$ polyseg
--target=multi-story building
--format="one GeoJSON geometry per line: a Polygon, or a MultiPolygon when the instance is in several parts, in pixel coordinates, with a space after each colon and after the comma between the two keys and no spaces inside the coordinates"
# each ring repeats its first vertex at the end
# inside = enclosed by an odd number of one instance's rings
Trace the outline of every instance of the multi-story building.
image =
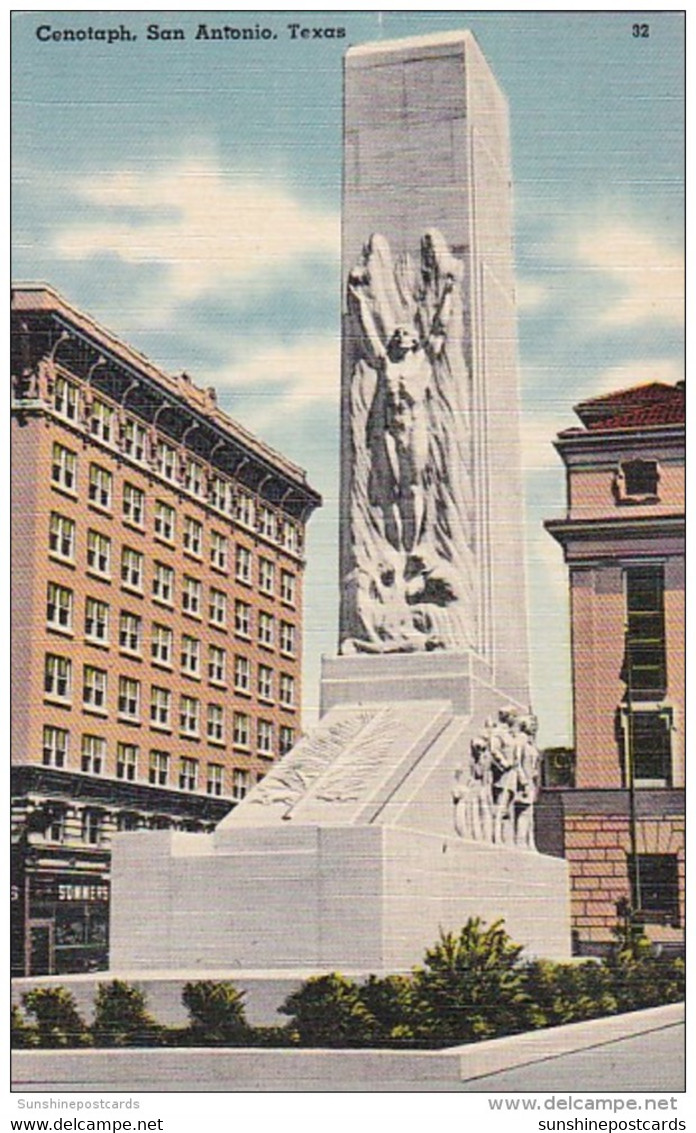
{"type": "MultiPolygon", "coordinates": [[[[684,732],[685,402],[683,385],[652,383],[584,402],[575,408],[583,427],[562,431],[555,444],[566,466],[567,517],[546,522],[546,527],[562,546],[569,569],[575,745],[574,777],[566,760],[567,783],[544,791],[538,816],[546,848],[569,858],[572,883],[572,913],[576,951],[587,954],[605,949],[617,920],[617,906],[630,907],[655,942],[677,949],[683,941],[684,889],[684,732]]],[[[546,779],[563,784],[558,775],[546,779]]]]}
{"type": "Polygon", "coordinates": [[[248,433],[218,407],[214,390],[197,389],[186,374],[171,378],[42,285],[13,291],[12,407],[13,643],[12,657],[14,970],[26,974],[105,967],[107,955],[110,836],[114,831],[170,827],[208,832],[297,738],[299,725],[305,523],[320,500],[301,469],[248,433]]]}

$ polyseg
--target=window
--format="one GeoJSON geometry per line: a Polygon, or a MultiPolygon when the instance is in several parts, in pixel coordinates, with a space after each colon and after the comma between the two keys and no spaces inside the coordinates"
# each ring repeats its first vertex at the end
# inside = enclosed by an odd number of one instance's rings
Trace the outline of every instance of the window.
{"type": "Polygon", "coordinates": [[[52,464],[51,479],[53,484],[72,493],[76,492],[77,458],[76,453],[55,442],[52,451],[52,464]]]}
{"type": "Polygon", "coordinates": [[[657,499],[658,494],[659,474],[658,463],[654,460],[635,459],[622,462],[616,479],[619,499],[634,502],[644,502],[657,499]]]}
{"type": "Polygon", "coordinates": [[[227,571],[228,551],[228,541],[226,537],[217,531],[211,531],[211,548],[210,555],[211,565],[215,568],[223,571],[227,571]]]}
{"type": "Polygon", "coordinates": [[[294,729],[286,725],[281,725],[279,732],[279,752],[282,757],[284,755],[291,750],[294,745],[294,729]]]}
{"type": "Polygon", "coordinates": [[[103,773],[106,754],[106,742],[103,738],[92,735],[82,735],[81,760],[81,772],[86,773],[100,775],[103,773]]]}
{"type": "Polygon", "coordinates": [[[119,644],[121,649],[127,652],[137,654],[141,654],[142,642],[142,619],[138,616],[127,611],[121,611],[119,627],[119,644]]]}
{"type": "Polygon", "coordinates": [[[290,605],[294,605],[295,599],[296,580],[294,575],[286,570],[282,570],[280,587],[281,595],[281,601],[290,605]]]}
{"type": "Polygon", "coordinates": [[[666,786],[671,785],[671,712],[667,710],[652,710],[648,711],[634,710],[628,716],[627,724],[631,734],[634,779],[637,785],[666,786]]]}
{"type": "Polygon", "coordinates": [[[75,524],[73,520],[57,513],[51,513],[49,535],[49,548],[52,554],[68,561],[74,561],[75,547],[75,524]]]}
{"type": "Polygon", "coordinates": [[[200,616],[201,596],[201,583],[197,580],[189,576],[184,576],[182,588],[182,607],[185,612],[194,616],[200,616]]]}
{"type": "Polygon", "coordinates": [[[151,686],[150,711],[150,719],[153,726],[161,728],[169,728],[171,716],[171,693],[168,689],[158,686],[151,686]]]}
{"type": "Polygon", "coordinates": [[[184,485],[186,490],[197,496],[201,496],[203,492],[203,470],[202,466],[192,459],[187,458],[185,463],[184,478],[184,485]]]}
{"type": "Polygon", "coordinates": [[[274,617],[267,612],[261,611],[258,617],[258,638],[259,644],[271,648],[274,644],[274,617]]]}
{"type": "Polygon", "coordinates": [[[296,554],[301,550],[301,537],[299,528],[288,520],[284,520],[282,527],[282,533],[281,540],[283,548],[291,553],[296,554]]]}
{"type": "Polygon", "coordinates": [[[232,798],[240,802],[248,793],[250,780],[248,771],[244,769],[234,769],[233,772],[232,798]]]}
{"type": "Polygon", "coordinates": [[[252,527],[254,523],[254,502],[252,498],[245,493],[239,491],[235,505],[235,514],[239,523],[248,527],[252,527]]]}
{"type": "Polygon", "coordinates": [[[47,624],[53,628],[67,630],[72,630],[73,604],[73,595],[72,590],[49,581],[47,588],[47,603],[46,612],[47,624]]]}
{"type": "Polygon", "coordinates": [[[240,655],[235,655],[234,680],[234,686],[236,691],[245,692],[250,692],[251,684],[251,667],[249,659],[240,655]]]}
{"type": "Polygon", "coordinates": [[[257,724],[257,745],[259,753],[265,755],[273,755],[273,725],[271,721],[265,720],[259,720],[257,724]]]}
{"type": "Polygon", "coordinates": [[[169,761],[169,757],[167,753],[157,750],[151,750],[149,758],[148,780],[151,785],[166,786],[168,779],[169,761]]]}
{"type": "Polygon", "coordinates": [[[173,601],[174,572],[172,568],[157,561],[154,565],[153,588],[153,597],[163,604],[172,605],[173,601]]]}
{"type": "Polygon", "coordinates": [[[172,663],[173,643],[173,633],[171,629],[163,625],[157,623],[153,623],[152,630],[151,651],[151,655],[153,662],[170,667],[172,663]]]}
{"type": "Polygon", "coordinates": [[[179,789],[193,791],[197,789],[198,771],[198,761],[187,757],[182,757],[180,761],[179,789]]]}
{"type": "Polygon", "coordinates": [[[109,537],[91,529],[87,533],[87,565],[89,569],[104,577],[110,577],[111,567],[111,541],[109,537]]]}
{"type": "Polygon", "coordinates": [[[183,541],[184,549],[194,556],[200,557],[201,553],[202,537],[202,524],[188,515],[184,517],[183,541]]]}
{"type": "Polygon", "coordinates": [[[78,398],[79,392],[77,386],[63,377],[57,377],[54,389],[54,408],[56,412],[69,420],[76,421],[78,416],[78,398]]]}
{"type": "Polygon", "coordinates": [[[85,606],[85,637],[89,640],[103,644],[108,643],[109,609],[108,603],[88,596],[85,606]]]}
{"type": "Polygon", "coordinates": [[[119,742],[117,748],[116,774],[118,779],[129,781],[135,781],[137,777],[137,769],[139,749],[136,745],[119,742]]]}
{"type": "Polygon", "coordinates": [[[181,644],[181,669],[186,675],[196,676],[200,676],[200,640],[187,635],[182,635],[181,644]]]}
{"type": "Polygon", "coordinates": [[[156,466],[158,471],[163,477],[171,482],[176,482],[176,449],[162,440],[157,444],[157,453],[156,466]]]}
{"type": "Polygon", "coordinates": [[[252,557],[250,550],[238,543],[235,552],[235,576],[237,581],[249,584],[251,583],[252,557]]]}
{"type": "Polygon", "coordinates": [[[143,585],[143,555],[139,552],[125,545],[122,550],[121,575],[122,584],[127,589],[131,589],[142,593],[143,585]]]}
{"type": "Polygon", "coordinates": [[[225,626],[226,622],[226,609],[227,601],[225,593],[214,588],[211,588],[209,602],[209,618],[211,623],[218,626],[225,626]]]}
{"type": "Polygon", "coordinates": [[[140,716],[140,691],[141,687],[139,681],[128,677],[120,676],[119,681],[118,710],[120,716],[132,720],[139,720],[140,716]]]}
{"type": "Polygon", "coordinates": [[[199,700],[188,696],[182,696],[180,700],[180,732],[187,735],[195,736],[199,736],[200,704],[199,700]]]}
{"type": "Polygon", "coordinates": [[[293,707],[295,702],[295,681],[292,675],[285,673],[280,673],[279,699],[281,704],[286,707],[293,707]]]}
{"type": "Polygon", "coordinates": [[[146,453],[147,437],[147,432],[146,428],[131,418],[126,418],[123,429],[123,438],[122,443],[124,452],[138,462],[144,462],[146,453]]]}
{"type": "Polygon", "coordinates": [[[83,706],[99,710],[105,710],[107,687],[107,675],[106,671],[87,665],[83,669],[83,706]]]}
{"type": "Polygon", "coordinates": [[[117,828],[118,832],[123,832],[134,831],[140,828],[141,820],[141,816],[135,812],[125,811],[120,811],[117,816],[117,828]]]}
{"type": "Polygon", "coordinates": [[[631,697],[655,699],[666,692],[666,660],[664,610],[664,570],[662,565],[629,567],[625,571],[627,618],[626,655],[623,676],[629,686],[631,697]]]}
{"type": "Polygon", "coordinates": [[[92,435],[107,443],[111,442],[112,436],[113,410],[110,406],[95,397],[92,402],[90,410],[89,428],[92,435]]]}
{"type": "Polygon", "coordinates": [[[224,684],[226,679],[226,656],[225,649],[212,645],[209,646],[208,661],[208,677],[210,682],[216,684],[224,684]]]}
{"type": "Polygon", "coordinates": [[[258,667],[258,677],[257,690],[259,698],[266,700],[273,700],[273,669],[261,663],[258,667]]]}
{"type": "Polygon", "coordinates": [[[173,508],[161,500],[155,500],[155,512],[154,527],[156,536],[165,541],[170,543],[174,541],[175,523],[175,513],[173,508]]]}
{"type": "Polygon", "coordinates": [[[271,540],[275,540],[277,535],[277,527],[276,518],[274,512],[266,506],[260,505],[257,512],[257,520],[258,530],[261,535],[271,540]]]}
{"type": "Polygon", "coordinates": [[[250,717],[244,713],[235,712],[233,723],[233,742],[235,746],[248,748],[250,745],[250,717]]]}
{"type": "Polygon", "coordinates": [[[295,653],[295,625],[281,620],[280,627],[280,649],[282,653],[293,657],[295,653]]]}
{"type": "Polygon", "coordinates": [[[145,495],[143,491],[130,483],[125,483],[123,490],[123,515],[125,520],[137,526],[142,527],[144,523],[145,505],[145,495]]]}
{"type": "Polygon", "coordinates": [[[101,843],[103,835],[103,825],[104,815],[102,811],[92,808],[86,808],[82,814],[82,838],[83,842],[93,845],[97,845],[101,843]]]}
{"type": "Polygon", "coordinates": [[[223,792],[223,783],[224,769],[222,765],[213,763],[208,763],[207,768],[206,793],[215,796],[221,796],[223,792]]]}
{"type": "Polygon", "coordinates": [[[275,567],[273,562],[263,557],[259,559],[259,587],[261,592],[268,595],[272,595],[274,590],[275,576],[275,567]]]}
{"type": "Polygon", "coordinates": [[[666,924],[676,928],[680,926],[678,857],[674,854],[639,854],[634,858],[629,855],[628,864],[633,906],[637,910],[639,918],[645,923],[666,924]]]}
{"type": "Polygon", "coordinates": [[[231,487],[229,483],[218,476],[214,475],[210,478],[209,493],[209,501],[212,507],[220,511],[227,513],[229,512],[231,495],[231,487]]]}
{"type": "Polygon", "coordinates": [[[67,658],[58,655],[48,654],[45,659],[44,691],[47,695],[65,700],[69,699],[71,695],[72,671],[71,661],[67,658]]]}
{"type": "Polygon", "coordinates": [[[42,759],[43,765],[49,767],[62,768],[66,766],[68,757],[69,735],[67,730],[51,726],[43,726],[43,750],[42,759]]]}
{"type": "Polygon", "coordinates": [[[108,470],[96,464],[92,463],[89,468],[89,486],[88,493],[90,502],[101,508],[110,509],[112,497],[112,475],[108,470]]]}
{"type": "Polygon", "coordinates": [[[251,606],[242,600],[238,599],[235,602],[235,632],[240,636],[250,638],[251,630],[251,606]]]}
{"type": "Polygon", "coordinates": [[[210,703],[207,707],[207,739],[213,743],[224,743],[224,710],[222,706],[210,703]]]}

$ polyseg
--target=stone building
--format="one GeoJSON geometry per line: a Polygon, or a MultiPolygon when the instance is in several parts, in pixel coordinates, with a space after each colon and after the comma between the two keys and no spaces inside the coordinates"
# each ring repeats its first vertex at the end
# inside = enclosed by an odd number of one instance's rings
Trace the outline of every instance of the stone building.
{"type": "Polygon", "coordinates": [[[668,385],[655,382],[581,403],[575,410],[583,425],[560,433],[555,444],[565,464],[568,497],[566,518],[547,521],[546,528],[561,545],[569,568],[575,746],[575,768],[566,785],[545,790],[539,819],[549,849],[568,857],[572,880],[572,915],[576,951],[583,954],[602,952],[617,921],[617,903],[628,901],[652,940],[672,949],[682,946],[684,906],[684,736],[685,401],[683,384],[668,385]]]}
{"type": "Polygon", "coordinates": [[[113,831],[166,828],[208,832],[295,741],[299,732],[305,523],[320,500],[301,469],[247,432],[217,407],[215,391],[196,388],[186,374],[171,378],[43,285],[16,288],[12,297],[12,488],[13,641],[12,666],[13,971],[23,975],[107,967],[110,838],[113,831]]]}

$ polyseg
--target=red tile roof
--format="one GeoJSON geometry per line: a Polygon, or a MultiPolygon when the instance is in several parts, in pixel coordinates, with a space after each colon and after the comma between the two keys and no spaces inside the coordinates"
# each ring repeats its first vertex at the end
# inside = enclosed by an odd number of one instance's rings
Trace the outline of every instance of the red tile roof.
{"type": "Polygon", "coordinates": [[[660,426],[685,423],[685,391],[683,382],[673,385],[653,382],[582,402],[575,407],[575,412],[588,430],[601,431],[626,428],[660,426]]]}

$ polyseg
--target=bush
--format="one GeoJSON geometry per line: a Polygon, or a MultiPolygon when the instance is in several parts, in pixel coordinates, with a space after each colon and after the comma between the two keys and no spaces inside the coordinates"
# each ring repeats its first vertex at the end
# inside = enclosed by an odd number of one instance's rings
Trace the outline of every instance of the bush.
{"type": "Polygon", "coordinates": [[[28,1024],[24,1019],[19,1009],[16,1005],[11,1005],[11,1047],[14,1049],[24,1049],[34,1047],[38,1045],[38,1036],[36,1028],[28,1024]]]}
{"type": "Polygon", "coordinates": [[[404,1046],[414,1046],[415,1038],[412,1016],[414,1006],[413,999],[413,981],[411,977],[402,975],[391,975],[381,978],[371,975],[365,984],[359,988],[360,999],[375,1020],[373,1040],[376,1045],[404,1046]]]}
{"type": "Polygon", "coordinates": [[[303,1046],[328,1047],[373,1046],[379,1030],[376,1019],[361,998],[361,990],[356,983],[336,973],[308,979],[300,989],[290,995],[279,1010],[293,1018],[289,1028],[303,1046]]]}
{"type": "Polygon", "coordinates": [[[526,1021],[531,1028],[561,1025],[616,1013],[618,1009],[616,997],[613,993],[611,978],[601,964],[590,960],[577,964],[534,961],[527,964],[525,972],[525,988],[528,999],[526,1021]]]}
{"type": "Polygon", "coordinates": [[[654,954],[653,946],[644,933],[642,926],[628,916],[614,931],[615,942],[603,963],[612,985],[612,989],[617,1001],[619,1011],[631,1011],[667,1003],[681,1001],[685,996],[685,965],[682,959],[670,959],[654,954]]]}
{"type": "Polygon", "coordinates": [[[492,1038],[524,1029],[529,1003],[525,985],[525,970],[521,959],[522,947],[513,943],[499,920],[486,929],[480,918],[470,918],[459,934],[442,933],[439,942],[425,953],[425,966],[414,973],[412,1025],[416,1036],[428,1045],[435,1043],[445,1045],[492,1038]]]}
{"type": "Polygon", "coordinates": [[[22,1002],[27,1012],[35,1018],[38,1046],[52,1048],[83,1046],[91,1045],[91,1037],[88,1027],[78,1012],[73,995],[64,986],[36,988],[22,995],[22,1002]]]}
{"type": "Polygon", "coordinates": [[[242,1045],[250,1039],[250,1029],[245,1018],[244,995],[230,982],[198,981],[184,985],[182,999],[189,1013],[190,1022],[191,1042],[203,1045],[242,1045]]]}
{"type": "Polygon", "coordinates": [[[159,1045],[162,1035],[162,1029],[146,1009],[146,998],[143,992],[122,980],[115,980],[110,983],[99,984],[95,1001],[95,1015],[92,1032],[96,1045],[108,1047],[143,1046],[159,1045]]]}

